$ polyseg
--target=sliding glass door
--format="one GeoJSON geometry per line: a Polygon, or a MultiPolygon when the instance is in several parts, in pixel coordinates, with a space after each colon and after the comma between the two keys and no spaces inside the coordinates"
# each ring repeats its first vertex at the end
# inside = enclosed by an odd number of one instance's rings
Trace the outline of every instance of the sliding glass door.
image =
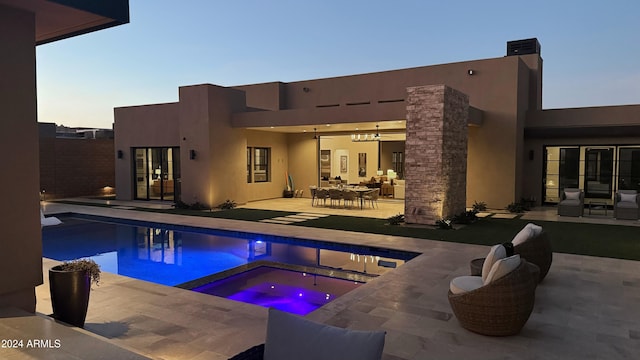
{"type": "Polygon", "coordinates": [[[179,199],[179,189],[180,171],[179,160],[180,156],[178,147],[155,147],[153,148],[134,148],[134,154],[135,158],[134,169],[135,198],[145,200],[167,200],[171,201],[179,199]]]}
{"type": "Polygon", "coordinates": [[[618,189],[623,190],[635,190],[640,192],[640,147],[624,147],[619,149],[619,166],[618,185],[618,189]]]}
{"type": "Polygon", "coordinates": [[[608,199],[612,197],[613,173],[613,148],[586,148],[585,153],[585,174],[584,189],[586,198],[603,198],[608,199]]]}
{"type": "Polygon", "coordinates": [[[545,202],[555,203],[559,202],[559,195],[564,188],[579,188],[584,190],[586,199],[604,199],[612,202],[614,193],[618,190],[635,190],[640,191],[640,145],[633,145],[620,146],[614,145],[574,146],[548,146],[544,148],[545,154],[545,161],[543,165],[544,181],[544,186],[543,190],[545,202]]]}

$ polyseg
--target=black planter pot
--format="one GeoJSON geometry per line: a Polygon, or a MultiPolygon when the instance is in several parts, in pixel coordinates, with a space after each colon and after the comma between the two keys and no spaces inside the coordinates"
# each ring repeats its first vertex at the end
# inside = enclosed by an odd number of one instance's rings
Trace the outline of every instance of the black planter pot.
{"type": "Polygon", "coordinates": [[[53,310],[53,317],[56,319],[74,326],[80,327],[84,326],[88,305],[91,286],[91,279],[87,272],[83,271],[70,271],[60,270],[60,266],[54,266],[49,271],[49,278],[51,298],[53,310]]]}

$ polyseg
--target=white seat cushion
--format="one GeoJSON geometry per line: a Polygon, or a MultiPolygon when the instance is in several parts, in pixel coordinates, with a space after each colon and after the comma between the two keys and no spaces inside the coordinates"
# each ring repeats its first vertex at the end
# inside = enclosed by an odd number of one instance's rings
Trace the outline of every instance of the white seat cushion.
{"type": "Polygon", "coordinates": [[[518,254],[496,261],[487,277],[484,281],[484,285],[488,284],[501,278],[508,274],[519,266],[521,262],[520,256],[521,255],[518,254]]]}
{"type": "Polygon", "coordinates": [[[617,208],[638,208],[637,202],[619,201],[616,205],[617,208]]]}
{"type": "Polygon", "coordinates": [[[506,250],[503,245],[499,244],[493,246],[490,250],[484,261],[482,271],[481,273],[483,281],[486,278],[490,271],[494,263],[498,260],[506,257],[506,250]]]}
{"type": "Polygon", "coordinates": [[[458,294],[474,290],[479,288],[484,285],[482,278],[478,276],[461,276],[453,279],[450,283],[450,291],[454,294],[458,294]]]}
{"type": "Polygon", "coordinates": [[[381,360],[385,338],[385,331],[361,331],[345,329],[313,322],[304,318],[270,308],[268,319],[264,355],[265,360],[303,359],[308,360],[324,360],[328,359],[343,360],[381,360]]]}

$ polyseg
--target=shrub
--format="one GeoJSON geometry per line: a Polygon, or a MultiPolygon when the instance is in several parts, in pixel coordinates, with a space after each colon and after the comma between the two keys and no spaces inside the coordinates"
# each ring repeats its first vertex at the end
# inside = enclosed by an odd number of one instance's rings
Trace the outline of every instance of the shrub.
{"type": "Polygon", "coordinates": [[[398,214],[388,218],[387,220],[390,225],[398,225],[403,222],[404,222],[405,218],[404,219],[404,214],[398,214]]]}
{"type": "Polygon", "coordinates": [[[196,201],[195,203],[191,204],[186,203],[182,201],[177,201],[173,206],[177,209],[200,210],[206,210],[211,209],[206,205],[196,201]]]}
{"type": "Polygon", "coordinates": [[[473,205],[472,204],[472,209],[477,212],[482,212],[487,210],[487,206],[485,202],[479,201],[481,202],[475,201],[473,205]]]}
{"type": "Polygon", "coordinates": [[[477,211],[475,210],[468,210],[470,211],[466,211],[454,216],[452,220],[453,220],[454,223],[461,224],[469,224],[475,222],[477,219],[477,215],[476,217],[477,211]]]}
{"type": "Polygon", "coordinates": [[[512,202],[507,206],[507,210],[512,213],[523,213],[525,210],[523,204],[520,202],[512,202]]]}
{"type": "Polygon", "coordinates": [[[190,209],[190,205],[180,200],[181,201],[177,201],[174,206],[177,209],[190,209]]]}
{"type": "Polygon", "coordinates": [[[236,207],[237,205],[234,201],[227,199],[225,202],[219,205],[218,204],[218,208],[223,209],[232,209],[236,207]]]}
{"type": "Polygon", "coordinates": [[[98,264],[94,260],[86,258],[88,259],[77,259],[69,261],[65,261],[63,264],[59,265],[59,270],[66,271],[83,271],[87,273],[90,277],[92,283],[98,285],[100,280],[101,270],[98,264]]]}
{"type": "Polygon", "coordinates": [[[448,230],[453,228],[452,223],[452,221],[448,219],[442,219],[436,221],[436,226],[437,224],[438,228],[448,230]]]}

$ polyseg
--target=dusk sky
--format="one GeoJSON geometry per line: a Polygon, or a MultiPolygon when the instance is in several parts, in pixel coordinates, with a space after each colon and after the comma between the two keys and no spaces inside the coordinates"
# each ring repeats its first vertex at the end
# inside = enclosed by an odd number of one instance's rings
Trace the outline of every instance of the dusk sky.
{"type": "Polygon", "coordinates": [[[541,44],[544,62],[543,105],[545,109],[571,107],[640,104],[640,2],[636,0],[587,1],[583,0],[498,1],[458,0],[442,1],[420,0],[223,0],[130,0],[130,23],[120,26],[40,46],[37,50],[38,120],[76,127],[112,128],[114,107],[178,101],[178,86],[207,83],[228,86],[277,81],[287,82],[499,57],[506,55],[506,41],[537,37],[541,44]]]}

